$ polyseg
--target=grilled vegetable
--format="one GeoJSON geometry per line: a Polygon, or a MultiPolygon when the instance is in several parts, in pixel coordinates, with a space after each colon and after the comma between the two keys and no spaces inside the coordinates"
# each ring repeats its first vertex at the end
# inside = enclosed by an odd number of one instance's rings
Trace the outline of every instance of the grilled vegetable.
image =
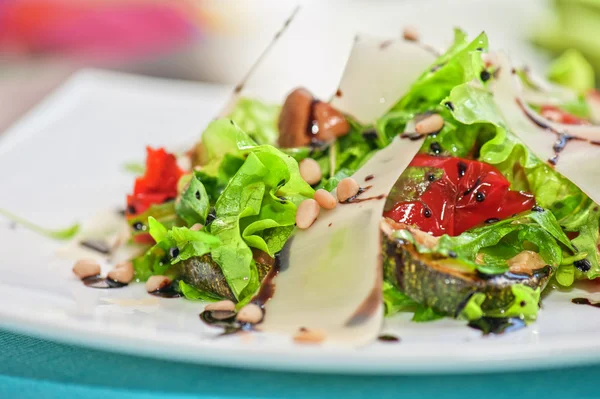
{"type": "MultiPolygon", "coordinates": [[[[219,265],[218,265],[209,254],[197,257],[193,257],[179,263],[178,266],[181,279],[189,285],[201,291],[220,298],[237,301],[219,265]]],[[[253,253],[258,273],[259,280],[262,281],[274,264],[274,259],[261,251],[255,250],[253,253]]]]}
{"type": "Polygon", "coordinates": [[[414,245],[403,240],[392,238],[384,233],[382,242],[384,259],[384,278],[416,301],[435,310],[452,316],[457,317],[472,296],[476,293],[481,293],[485,295],[485,299],[481,305],[482,311],[491,311],[508,308],[515,299],[511,287],[516,284],[526,285],[534,289],[539,288],[543,290],[554,273],[554,268],[550,266],[544,266],[533,271],[529,274],[519,274],[508,272],[496,275],[484,275],[476,271],[458,259],[446,258],[433,254],[419,254],[414,245]]]}

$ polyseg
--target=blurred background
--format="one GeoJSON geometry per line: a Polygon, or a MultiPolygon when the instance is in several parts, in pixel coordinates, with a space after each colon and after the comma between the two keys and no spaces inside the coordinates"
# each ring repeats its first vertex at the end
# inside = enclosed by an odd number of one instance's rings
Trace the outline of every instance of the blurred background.
{"type": "Polygon", "coordinates": [[[424,41],[442,49],[451,39],[454,25],[462,28],[474,35],[486,29],[493,48],[508,49],[513,57],[528,65],[543,69],[550,59],[571,48],[578,49],[598,71],[600,67],[600,0],[362,0],[330,1],[306,0],[296,1],[274,0],[0,0],[0,133],[74,72],[85,67],[103,68],[166,78],[236,84],[269,43],[296,6],[301,5],[300,11],[250,84],[261,88],[261,93],[268,93],[270,88],[287,87],[310,83],[316,95],[327,96],[336,85],[356,33],[368,33],[376,36],[398,37],[406,26],[414,26],[424,41]]]}

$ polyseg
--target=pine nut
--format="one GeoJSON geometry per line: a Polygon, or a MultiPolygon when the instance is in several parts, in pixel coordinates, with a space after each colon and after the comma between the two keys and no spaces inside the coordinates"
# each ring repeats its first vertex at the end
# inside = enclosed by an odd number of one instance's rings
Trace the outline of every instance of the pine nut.
{"type": "Polygon", "coordinates": [[[322,172],[318,162],[311,158],[307,158],[299,162],[299,171],[301,176],[308,184],[312,185],[316,184],[320,182],[322,177],[322,172]]]}
{"type": "Polygon", "coordinates": [[[337,196],[339,202],[344,202],[357,195],[360,189],[360,187],[356,181],[353,178],[349,177],[341,180],[338,184],[336,192],[337,196]]]}
{"type": "Polygon", "coordinates": [[[317,218],[320,212],[320,208],[318,203],[313,199],[307,199],[302,201],[298,207],[296,217],[296,226],[301,229],[305,229],[311,226],[317,218]]]}
{"type": "Polygon", "coordinates": [[[101,271],[101,267],[96,261],[88,259],[81,259],[76,262],[73,268],[73,272],[78,278],[83,279],[93,276],[99,275],[101,271]]]}
{"type": "Polygon", "coordinates": [[[204,226],[200,223],[197,223],[193,225],[189,228],[191,231],[197,231],[201,230],[204,226]]]}
{"type": "Polygon", "coordinates": [[[250,303],[241,308],[236,317],[236,320],[243,323],[257,324],[262,321],[263,317],[263,312],[261,308],[257,305],[253,303],[250,303]]]}
{"type": "Polygon", "coordinates": [[[419,34],[415,27],[407,26],[403,31],[403,38],[408,41],[418,41],[419,39],[419,34]]]}
{"type": "Polygon", "coordinates": [[[146,284],[146,288],[147,292],[152,292],[160,290],[166,287],[170,284],[171,284],[171,280],[169,277],[160,275],[154,275],[156,276],[152,276],[147,280],[146,284]]]}
{"type": "Polygon", "coordinates": [[[443,128],[444,124],[443,118],[438,114],[431,114],[423,119],[416,123],[415,128],[416,133],[421,134],[430,134],[435,133],[439,131],[443,128]]]}
{"type": "Polygon", "coordinates": [[[320,206],[321,207],[328,210],[332,209],[336,207],[337,202],[334,196],[329,192],[323,189],[320,189],[315,192],[314,198],[320,206]]]}
{"type": "Polygon", "coordinates": [[[204,310],[207,311],[226,311],[231,312],[235,311],[235,304],[230,300],[223,300],[206,305],[204,310]]]}
{"type": "Polygon", "coordinates": [[[107,277],[112,280],[123,283],[128,283],[132,281],[134,274],[134,270],[132,262],[122,262],[124,263],[117,264],[115,268],[108,273],[107,277]]]}
{"type": "Polygon", "coordinates": [[[309,344],[315,344],[320,343],[325,340],[326,335],[324,331],[315,329],[311,329],[301,328],[293,337],[294,341],[298,343],[309,344]]]}

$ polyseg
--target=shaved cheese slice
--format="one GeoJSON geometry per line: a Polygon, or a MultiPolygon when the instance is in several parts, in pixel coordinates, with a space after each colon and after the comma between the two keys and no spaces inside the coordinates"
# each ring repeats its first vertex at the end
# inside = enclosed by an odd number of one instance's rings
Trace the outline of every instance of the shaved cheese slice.
{"type": "Polygon", "coordinates": [[[332,99],[331,104],[336,108],[347,114],[351,115],[360,122],[364,124],[371,124],[393,106],[423,72],[437,58],[431,51],[415,42],[407,41],[402,39],[392,40],[383,40],[365,36],[357,36],[346,66],[343,77],[339,86],[338,94],[332,99]]]}
{"type": "Polygon", "coordinates": [[[593,124],[600,124],[600,93],[595,90],[591,90],[586,93],[585,98],[589,107],[590,113],[590,119],[593,124]]]}
{"type": "Polygon", "coordinates": [[[578,97],[576,92],[568,88],[554,84],[543,79],[539,76],[530,71],[526,72],[528,80],[536,87],[523,87],[522,97],[528,104],[539,105],[551,105],[558,106],[565,103],[577,101],[578,97]]]}
{"type": "Polygon", "coordinates": [[[332,211],[324,211],[309,229],[298,231],[286,245],[280,258],[281,272],[274,280],[276,288],[273,298],[265,304],[265,320],[261,326],[262,330],[289,333],[293,334],[303,328],[323,330],[326,334],[326,339],[336,343],[355,346],[365,344],[377,337],[383,318],[381,283],[382,279],[380,223],[386,197],[399,177],[419,150],[422,142],[396,138],[389,146],[375,154],[353,177],[366,190],[357,197],[357,202],[339,204],[332,211]]]}
{"type": "Polygon", "coordinates": [[[600,140],[600,128],[596,126],[563,125],[551,122],[537,114],[526,105],[522,99],[520,83],[516,76],[511,73],[512,68],[508,57],[503,54],[499,55],[500,68],[498,76],[491,88],[497,104],[512,132],[518,136],[534,154],[543,160],[549,160],[556,156],[554,148],[560,134],[575,136],[584,140],[570,140],[559,154],[556,164],[555,169],[574,183],[592,199],[600,204],[600,146],[592,144],[589,140],[600,140]]]}
{"type": "MultiPolygon", "coordinates": [[[[303,328],[320,330],[325,333],[325,340],[339,345],[360,346],[377,338],[383,320],[381,247],[380,226],[386,197],[397,180],[421,147],[422,140],[412,141],[396,137],[390,145],[376,153],[353,177],[365,191],[358,196],[356,202],[339,204],[331,211],[323,210],[313,225],[308,230],[298,230],[286,244],[280,255],[280,271],[274,282],[276,288],[273,297],[265,304],[265,317],[260,330],[296,334],[303,328]]],[[[383,41],[371,38],[358,38],[355,43],[340,84],[340,93],[332,101],[333,106],[365,123],[372,123],[404,95],[408,88],[434,60],[434,55],[415,44],[403,41],[383,41]]]]}

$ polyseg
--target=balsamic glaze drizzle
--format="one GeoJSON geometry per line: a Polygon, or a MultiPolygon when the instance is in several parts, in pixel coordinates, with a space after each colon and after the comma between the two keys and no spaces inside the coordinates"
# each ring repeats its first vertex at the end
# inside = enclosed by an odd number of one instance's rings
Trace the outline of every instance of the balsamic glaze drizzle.
{"type": "Polygon", "coordinates": [[[587,298],[573,298],[571,301],[572,303],[580,305],[588,305],[593,307],[600,308],[600,302],[592,302],[587,298]]]}

